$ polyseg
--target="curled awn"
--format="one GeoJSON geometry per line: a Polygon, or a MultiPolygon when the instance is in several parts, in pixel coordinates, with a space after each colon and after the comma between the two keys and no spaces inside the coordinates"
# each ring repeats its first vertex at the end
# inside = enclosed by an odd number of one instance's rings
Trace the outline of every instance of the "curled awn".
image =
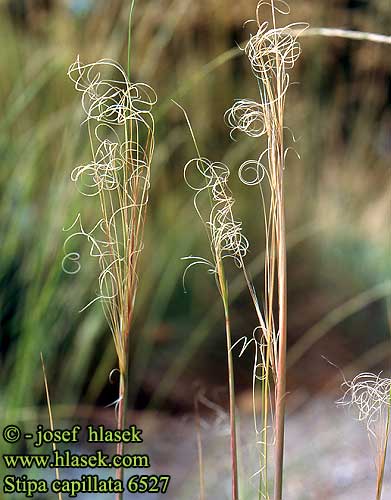
{"type": "MultiPolygon", "coordinates": [[[[253,385],[259,380],[261,401],[260,430],[256,426],[259,444],[260,472],[259,498],[269,498],[268,460],[268,445],[273,444],[275,449],[274,468],[274,500],[282,500],[282,488],[286,386],[287,312],[287,284],[284,176],[287,152],[293,148],[285,146],[285,102],[291,79],[290,73],[299,57],[301,50],[298,38],[308,26],[302,23],[295,23],[277,27],[277,16],[290,13],[288,4],[282,0],[258,1],[255,20],[249,22],[255,24],[256,29],[243,49],[247,57],[259,91],[259,101],[238,99],[225,114],[226,121],[231,130],[231,138],[238,131],[256,139],[265,140],[258,158],[246,160],[239,168],[239,177],[245,185],[258,187],[260,192],[266,239],[265,252],[263,307],[258,303],[256,291],[246,277],[259,322],[258,330],[261,336],[258,342],[252,341],[257,351],[254,362],[253,385]],[[269,197],[264,194],[264,180],[270,193],[269,197]],[[274,406],[275,412],[270,426],[270,416],[274,406]],[[262,19],[267,10],[270,21],[262,19]],[[273,317],[278,309],[278,318],[273,317]]],[[[256,398],[254,389],[254,405],[256,398]]]]}
{"type": "MultiPolygon", "coordinates": [[[[157,100],[154,90],[144,83],[132,83],[126,73],[118,63],[106,58],[94,63],[84,64],[78,59],[69,67],[68,75],[81,97],[81,104],[84,115],[83,123],[87,125],[91,151],[91,159],[87,164],[75,167],[70,176],[80,193],[89,199],[94,198],[98,201],[93,206],[99,217],[87,228],[80,213],[68,230],[72,232],[65,242],[64,270],[73,275],[81,268],[77,237],[87,238],[91,257],[96,259],[100,270],[97,281],[98,289],[97,295],[85,307],[97,301],[101,302],[113,339],[118,360],[119,376],[119,395],[115,404],[118,428],[124,429],[128,376],[130,339],[138,281],[138,264],[143,245],[143,236],[150,185],[151,165],[154,149],[154,123],[152,109],[157,100]]],[[[123,455],[123,442],[117,446],[117,454],[123,455]]],[[[122,479],[124,470],[120,467],[117,471],[117,478],[122,479]]]]}

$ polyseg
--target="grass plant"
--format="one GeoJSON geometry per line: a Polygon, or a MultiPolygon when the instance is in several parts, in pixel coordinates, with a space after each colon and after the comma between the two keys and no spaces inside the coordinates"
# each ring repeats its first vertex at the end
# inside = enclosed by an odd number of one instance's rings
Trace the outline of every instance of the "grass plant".
{"type": "MultiPolygon", "coordinates": [[[[150,184],[151,165],[154,149],[154,121],[151,111],[156,101],[156,94],[150,86],[142,83],[131,83],[129,79],[130,67],[130,14],[129,29],[128,74],[114,61],[105,59],[89,64],[82,64],[79,58],[69,68],[68,75],[75,85],[75,89],[81,93],[81,101],[88,129],[92,158],[88,164],[76,167],[72,172],[71,177],[81,194],[87,197],[95,197],[99,199],[100,217],[90,229],[85,229],[79,212],[74,222],[67,230],[73,231],[64,243],[66,254],[63,261],[63,269],[72,275],[80,270],[80,253],[72,246],[77,237],[85,237],[90,245],[90,255],[98,261],[100,269],[98,280],[98,294],[83,309],[87,308],[97,301],[102,303],[105,316],[111,331],[118,360],[119,386],[118,398],[115,404],[118,428],[123,429],[126,425],[129,365],[134,308],[139,279],[138,274],[139,258],[143,248],[143,239],[150,184]]],[[[116,450],[119,455],[124,454],[123,443],[119,443],[116,450]]],[[[117,479],[123,479],[123,468],[117,470],[117,479]]]]}
{"type": "Polygon", "coordinates": [[[371,373],[364,372],[357,375],[353,380],[343,382],[344,396],[336,403],[341,406],[347,406],[353,409],[357,415],[357,420],[365,424],[370,442],[374,446],[376,461],[375,460],[377,474],[376,483],[376,500],[381,500],[382,494],[388,443],[390,432],[391,387],[391,379],[371,373]]]}
{"type": "MultiPolygon", "coordinates": [[[[149,174],[143,160],[149,167],[154,142],[143,121],[149,114],[126,111],[122,123],[103,124],[108,115],[114,116],[130,94],[137,104],[137,88],[130,83],[130,49],[128,45],[128,72],[112,60],[126,60],[127,5],[96,2],[87,16],[74,16],[57,3],[41,25],[21,26],[3,9],[0,18],[2,36],[0,69],[5,76],[0,83],[0,98],[3,108],[0,126],[1,175],[0,229],[2,245],[0,268],[1,349],[0,372],[2,389],[0,399],[4,421],[43,418],[39,403],[44,395],[41,384],[36,384],[40,350],[44,349],[48,375],[55,371],[59,381],[51,387],[56,401],[61,393],[61,406],[55,415],[93,415],[95,404],[107,404],[107,375],[116,359],[123,374],[117,401],[118,426],[124,414],[129,350],[134,342],[135,363],[131,363],[134,398],[142,388],[156,407],[168,399],[176,404],[174,387],[185,371],[197,370],[197,354],[215,346],[223,297],[206,310],[202,295],[191,294],[181,303],[181,268],[176,257],[189,254],[198,245],[199,233],[189,229],[193,206],[171,167],[185,162],[187,130],[170,116],[170,97],[178,98],[194,111],[194,123],[202,141],[213,146],[213,155],[231,166],[253,156],[255,140],[264,130],[263,101],[237,100],[229,116],[235,129],[250,134],[249,140],[227,145],[217,119],[233,95],[251,94],[251,82],[230,43],[237,29],[238,15],[228,21],[237,5],[219,0],[194,5],[180,0],[164,1],[164,8],[153,0],[147,0],[134,26],[135,46],[144,47],[140,63],[134,66],[133,79],[146,78],[159,88],[160,104],[153,109],[158,137],[154,163],[152,216],[143,236],[146,206],[141,206],[142,191],[149,197],[149,174]],[[78,61],[71,72],[77,81],[79,70],[90,76],[87,93],[79,87],[88,111],[93,92],[106,88],[111,105],[97,99],[94,117],[87,118],[93,144],[76,131],[80,116],[63,75],[75,50],[91,61],[104,52],[112,59],[89,66],[78,61]],[[96,278],[94,262],[82,266],[77,284],[61,273],[61,224],[77,212],[83,213],[73,228],[85,242],[70,237],[64,267],[73,274],[79,267],[79,255],[91,250],[100,268],[96,301],[101,300],[115,341],[108,336],[103,316],[95,306],[76,316],[77,307],[90,301],[96,278]],[[74,170],[73,179],[86,195],[103,188],[85,203],[67,183],[64,168],[88,157],[89,164],[74,170]],[[141,176],[129,191],[139,200],[111,218],[126,195],[123,180],[134,168],[141,176]],[[122,216],[129,221],[140,219],[140,229],[123,234],[122,216]],[[123,146],[138,134],[140,148],[123,146]],[[214,26],[205,25],[202,15],[217,17],[214,26]],[[147,241],[143,260],[138,260],[143,241],[147,241]],[[206,32],[200,43],[197,33],[201,25],[206,32]],[[143,286],[137,291],[137,275],[142,274],[143,286]],[[185,320],[190,335],[180,335],[185,320]],[[95,124],[103,134],[95,136],[95,124]],[[114,245],[116,230],[120,248],[114,245]],[[160,327],[169,333],[160,337],[160,327]],[[129,275],[129,284],[120,279],[129,275]],[[137,312],[133,304],[137,292],[137,312]]],[[[263,400],[259,426],[261,491],[267,496],[273,474],[265,469],[274,441],[275,403],[280,332],[278,308],[279,272],[279,241],[282,201],[287,204],[288,227],[296,228],[286,234],[286,248],[308,265],[309,272],[290,277],[290,293],[306,302],[305,290],[313,293],[315,306],[308,304],[304,314],[293,306],[290,315],[295,331],[309,331],[288,354],[288,364],[298,369],[312,345],[330,331],[330,345],[338,347],[339,335],[351,334],[352,344],[367,346],[363,367],[385,362],[388,344],[380,344],[380,356],[371,354],[382,328],[382,314],[370,314],[389,293],[389,282],[384,282],[384,271],[388,269],[388,244],[380,227],[387,206],[388,152],[382,138],[387,120],[383,75],[390,37],[370,32],[388,30],[384,1],[377,2],[354,21],[360,31],[295,26],[267,37],[268,29],[252,40],[256,49],[293,37],[317,36],[316,42],[306,38],[306,55],[298,69],[302,85],[294,87],[288,122],[302,132],[300,164],[292,155],[282,200],[278,174],[269,174],[269,163],[280,169],[283,145],[269,149],[263,158],[247,164],[239,171],[244,181],[259,188],[261,205],[265,204],[265,230],[259,226],[259,217],[242,217],[249,239],[266,237],[266,252],[254,250],[243,281],[243,269],[235,269],[226,294],[229,322],[234,325],[239,313],[235,301],[248,287],[259,319],[251,345],[256,345],[255,397],[263,400]],[[360,318],[370,322],[373,344],[367,343],[366,328],[355,328],[355,316],[361,310],[360,318]],[[352,99],[355,108],[346,125],[346,136],[339,131],[352,99]],[[264,269],[265,285],[261,294],[251,289],[264,269]],[[340,58],[342,50],[351,72],[348,82],[340,58]],[[351,46],[336,37],[363,41],[351,46]],[[332,79],[328,55],[334,62],[332,79]]],[[[275,145],[280,138],[282,105],[273,104],[258,73],[257,84],[270,109],[266,134],[275,145]]],[[[311,5],[311,23],[340,26],[339,7],[311,5]]],[[[381,495],[388,438],[379,447],[377,490],[381,495]]],[[[277,51],[270,50],[265,63],[273,66],[277,51]]],[[[267,16],[262,8],[258,19],[261,28],[267,16]]],[[[188,289],[198,280],[189,272],[188,289]]],[[[251,6],[248,2],[239,15],[247,16],[251,6]]],[[[231,175],[229,184],[235,193],[235,176],[231,175]]],[[[286,11],[281,2],[273,2],[277,9],[286,11]]],[[[299,14],[303,2],[296,3],[299,14]]]]}
{"type": "Polygon", "coordinates": [[[221,299],[224,313],[228,371],[229,407],[232,492],[232,500],[239,500],[237,436],[235,398],[235,385],[229,298],[229,286],[226,279],[225,260],[230,258],[241,268],[248,249],[248,242],[242,233],[242,223],[235,219],[232,211],[234,200],[227,185],[230,174],[229,168],[221,162],[213,162],[202,156],[199,149],[189,118],[184,109],[178,105],[183,111],[191,133],[197,154],[196,158],[188,162],[184,168],[184,178],[187,185],[195,192],[194,199],[194,207],[204,226],[210,245],[211,259],[191,256],[184,258],[191,261],[184,272],[184,280],[188,270],[196,265],[207,265],[209,273],[215,277],[216,283],[221,299]],[[206,196],[207,207],[205,210],[205,202],[201,198],[206,196]]]}
{"type": "Polygon", "coordinates": [[[254,293],[254,304],[260,321],[259,326],[260,340],[256,341],[260,354],[260,364],[254,368],[261,373],[257,376],[261,382],[261,423],[260,439],[261,449],[259,498],[269,498],[268,472],[269,422],[271,391],[274,384],[274,401],[275,415],[273,421],[275,455],[274,462],[274,500],[281,500],[282,493],[285,406],[286,398],[287,307],[287,268],[286,257],[287,251],[285,213],[284,176],[287,152],[292,148],[285,147],[285,101],[290,82],[289,72],[293,67],[299,56],[301,51],[297,37],[307,28],[304,24],[294,23],[281,28],[277,26],[277,15],[288,15],[290,11],[285,1],[258,1],[256,13],[256,34],[251,36],[244,49],[258,86],[260,101],[256,102],[246,99],[237,100],[227,114],[227,121],[231,128],[231,135],[237,130],[253,137],[259,138],[265,136],[267,146],[256,160],[247,160],[240,166],[239,175],[244,184],[258,186],[260,190],[262,207],[262,216],[265,226],[266,242],[265,263],[264,310],[261,315],[259,305],[254,293]],[[264,179],[268,182],[269,198],[264,195],[262,184],[264,179]],[[265,6],[271,10],[271,24],[265,19],[265,6]],[[278,319],[274,317],[274,309],[278,309],[278,319]]]}
{"type": "MultiPolygon", "coordinates": [[[[49,387],[47,378],[45,365],[44,360],[42,353],[41,354],[41,361],[44,383],[45,389],[46,399],[48,410],[49,422],[51,431],[53,432],[55,428],[54,425],[54,421],[51,402],[50,397],[49,387]]],[[[60,481],[60,475],[58,466],[55,469],[55,474],[56,480],[60,481]]],[[[57,445],[53,440],[52,447],[54,453],[57,449],[57,445]]],[[[57,497],[58,495],[58,500],[62,500],[62,493],[58,491],[57,497]]]]}

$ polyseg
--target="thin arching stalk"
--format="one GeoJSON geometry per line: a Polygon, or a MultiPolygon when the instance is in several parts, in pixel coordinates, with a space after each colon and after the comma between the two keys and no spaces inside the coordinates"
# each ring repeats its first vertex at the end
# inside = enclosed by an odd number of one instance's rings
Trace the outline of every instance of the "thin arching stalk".
{"type": "Polygon", "coordinates": [[[261,391],[261,417],[262,429],[256,433],[261,434],[259,499],[270,499],[268,480],[270,435],[270,422],[273,426],[274,444],[274,500],[282,500],[282,494],[286,384],[287,316],[287,280],[284,184],[285,156],[288,150],[284,144],[284,125],[285,102],[290,80],[289,71],[294,65],[300,54],[300,46],[297,40],[298,36],[306,29],[306,25],[295,23],[279,28],[277,24],[277,15],[289,14],[289,8],[286,2],[272,0],[266,1],[260,0],[256,12],[257,32],[251,36],[244,49],[248,58],[259,89],[259,102],[243,99],[237,101],[227,113],[227,120],[232,130],[231,134],[236,130],[243,132],[252,137],[262,137],[267,146],[256,160],[248,160],[241,165],[238,175],[246,185],[260,186],[266,238],[263,309],[258,328],[261,333],[261,339],[257,344],[261,359],[260,367],[261,391]],[[271,22],[263,20],[263,7],[269,7],[271,16],[271,22]],[[270,191],[270,196],[266,204],[262,186],[265,182],[270,191]],[[278,310],[278,318],[274,318],[274,310],[278,310]],[[274,385],[274,397],[272,393],[274,385]]]}
{"type": "Polygon", "coordinates": [[[376,500],[381,500],[383,489],[384,476],[387,457],[387,453],[390,433],[391,429],[391,384],[390,384],[388,403],[386,410],[386,419],[383,439],[381,440],[379,456],[379,461],[377,474],[376,491],[376,500]]]}
{"type": "Polygon", "coordinates": [[[199,471],[199,483],[200,491],[199,500],[205,500],[205,489],[204,466],[203,449],[202,445],[201,426],[201,421],[199,409],[199,394],[198,392],[194,398],[194,406],[196,426],[197,442],[197,448],[199,471]]]}
{"type": "Polygon", "coordinates": [[[357,412],[357,420],[365,424],[370,442],[375,445],[376,451],[376,467],[377,471],[376,490],[376,500],[380,500],[382,495],[385,467],[390,430],[391,406],[391,379],[386,377],[382,377],[381,373],[375,374],[367,372],[357,374],[351,381],[344,380],[342,387],[344,390],[344,395],[336,402],[340,406],[348,406],[357,412]]]}
{"type": "MultiPolygon", "coordinates": [[[[99,293],[84,309],[96,301],[100,301],[113,338],[118,361],[119,383],[118,399],[115,403],[117,429],[124,429],[126,425],[129,362],[135,302],[139,279],[137,274],[139,259],[143,246],[143,239],[150,184],[151,165],[154,149],[154,119],[151,111],[157,99],[152,88],[142,83],[132,83],[130,77],[130,54],[131,14],[136,1],[132,0],[129,19],[128,73],[115,61],[107,59],[88,64],[82,64],[79,58],[70,66],[68,74],[75,85],[75,89],[81,93],[81,101],[88,129],[92,159],[88,164],[75,167],[71,175],[80,192],[89,198],[97,197],[99,218],[91,229],[86,229],[79,213],[70,229],[74,232],[66,239],[65,246],[66,255],[63,262],[64,270],[74,275],[80,268],[80,254],[71,247],[75,238],[81,236],[86,238],[90,246],[90,255],[98,260],[100,271],[98,278],[99,293]]],[[[117,443],[117,455],[124,455],[124,443],[117,443]]],[[[123,480],[123,468],[117,468],[116,475],[117,479],[123,480]]],[[[116,500],[122,500],[124,493],[117,493],[116,500]]]]}
{"type": "MultiPolygon", "coordinates": [[[[117,428],[122,431],[126,426],[127,397],[128,393],[128,366],[127,366],[123,373],[120,373],[119,392],[119,400],[117,414],[117,428]]],[[[116,468],[116,478],[122,482],[124,477],[124,471],[123,467],[116,468]]],[[[117,455],[122,456],[124,455],[124,444],[122,441],[117,444],[117,455]]],[[[117,500],[122,500],[123,496],[122,491],[116,494],[117,500]]]]}
{"type": "Polygon", "coordinates": [[[190,121],[186,112],[179,104],[175,103],[184,113],[194,144],[198,156],[186,164],[184,171],[185,180],[189,187],[195,191],[194,200],[194,207],[204,225],[209,241],[211,253],[211,261],[201,258],[188,257],[192,262],[189,267],[197,263],[207,264],[210,268],[210,272],[214,274],[224,310],[227,356],[228,376],[230,435],[232,494],[232,500],[239,500],[238,463],[236,425],[235,392],[234,369],[232,349],[232,341],[230,321],[228,285],[226,281],[223,261],[227,257],[231,257],[240,268],[242,264],[242,259],[248,249],[248,242],[241,232],[241,223],[234,219],[232,208],[234,201],[230,193],[227,183],[230,173],[229,168],[221,162],[212,162],[201,156],[190,121]],[[208,215],[204,217],[198,204],[198,198],[205,192],[208,199],[208,215]],[[199,185],[195,186],[187,179],[188,171],[191,167],[201,178],[199,185]]]}
{"type": "Polygon", "coordinates": [[[376,33],[356,31],[354,30],[348,30],[335,28],[313,27],[315,28],[310,28],[304,32],[300,33],[300,36],[321,36],[335,38],[343,38],[352,40],[367,41],[376,43],[391,44],[391,36],[376,33]]]}
{"type": "Polygon", "coordinates": [[[282,497],[282,481],[283,475],[285,412],[286,388],[286,363],[287,341],[287,276],[286,253],[286,239],[285,216],[283,180],[281,178],[279,214],[278,237],[278,271],[279,325],[278,367],[277,377],[276,398],[276,418],[275,422],[276,430],[275,457],[275,471],[274,494],[275,500],[280,500],[282,497]]]}
{"type": "MultiPolygon", "coordinates": [[[[49,388],[44,360],[42,352],[40,354],[43,376],[45,389],[46,399],[48,410],[50,428],[53,433],[55,429],[51,403],[49,388]]],[[[60,477],[59,468],[56,466],[55,471],[56,480],[60,482],[60,477]]],[[[57,444],[53,441],[52,446],[53,452],[57,452],[57,444]]],[[[58,495],[58,500],[62,500],[62,493],[60,490],[57,495],[58,495]]]]}
{"type": "Polygon", "coordinates": [[[218,271],[219,283],[223,303],[225,322],[227,353],[228,381],[229,385],[229,407],[230,429],[231,470],[232,494],[232,500],[238,500],[239,496],[238,477],[238,461],[237,442],[236,419],[235,394],[234,366],[233,362],[231,329],[230,322],[228,287],[224,275],[224,270],[222,266],[222,261],[218,265],[218,271]]]}
{"type": "Polygon", "coordinates": [[[385,429],[385,433],[384,440],[380,452],[380,462],[378,468],[376,487],[376,500],[381,500],[383,488],[384,477],[387,454],[388,445],[390,430],[391,406],[391,391],[390,394],[390,401],[389,406],[387,410],[387,417],[385,429]]]}

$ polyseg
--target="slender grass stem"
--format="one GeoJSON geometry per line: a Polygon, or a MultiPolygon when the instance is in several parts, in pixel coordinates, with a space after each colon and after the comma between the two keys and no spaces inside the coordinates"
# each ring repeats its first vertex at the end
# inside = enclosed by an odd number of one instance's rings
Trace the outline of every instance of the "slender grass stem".
{"type": "Polygon", "coordinates": [[[224,310],[227,351],[228,381],[229,385],[229,407],[230,429],[230,442],[231,464],[232,498],[232,500],[239,500],[238,472],[237,445],[236,421],[235,392],[234,371],[232,349],[232,339],[230,321],[228,290],[224,274],[224,270],[221,259],[219,258],[217,268],[220,290],[222,298],[224,310]]]}
{"type": "Polygon", "coordinates": [[[247,241],[241,234],[240,226],[234,219],[232,208],[234,200],[227,192],[226,184],[230,171],[223,163],[212,163],[201,155],[188,115],[182,106],[173,101],[183,112],[191,134],[197,155],[197,170],[204,176],[205,188],[195,189],[186,179],[187,164],[184,171],[185,180],[190,187],[197,192],[194,198],[194,206],[205,227],[212,250],[214,271],[219,292],[223,304],[225,320],[229,391],[230,438],[231,460],[232,500],[239,500],[237,444],[234,371],[232,349],[232,340],[230,322],[228,288],[225,276],[223,261],[224,255],[233,257],[243,266],[243,256],[247,250],[247,241]],[[205,189],[207,192],[211,208],[211,213],[208,223],[204,220],[197,204],[197,196],[205,189]],[[232,234],[232,228],[236,229],[235,235],[232,234]]]}
{"type": "Polygon", "coordinates": [[[229,310],[225,303],[224,305],[227,351],[228,372],[229,388],[229,401],[230,423],[230,434],[231,456],[232,484],[232,500],[238,500],[239,496],[238,481],[237,445],[236,420],[235,397],[234,376],[234,372],[232,350],[232,342],[230,326],[229,310]]]}
{"type": "Polygon", "coordinates": [[[197,437],[197,447],[199,470],[199,481],[200,491],[199,500],[205,500],[205,489],[204,468],[204,464],[202,443],[201,428],[201,422],[199,410],[199,405],[198,400],[199,394],[197,394],[194,399],[194,405],[196,425],[197,437]]]}
{"type": "MultiPolygon", "coordinates": [[[[40,355],[44,381],[45,391],[48,411],[50,428],[54,433],[54,422],[51,403],[50,396],[49,388],[46,374],[46,370],[43,355],[41,351],[40,355]]],[[[60,482],[60,477],[59,468],[56,466],[55,471],[56,480],[60,482]]],[[[54,453],[57,449],[57,445],[53,440],[52,447],[54,453]]],[[[58,500],[62,500],[62,493],[58,491],[58,500]]]]}
{"type": "MultiPolygon", "coordinates": [[[[126,418],[128,398],[128,383],[129,361],[129,351],[128,332],[124,332],[124,365],[120,371],[119,398],[117,420],[117,428],[122,431],[126,426],[126,418]]],[[[128,21],[128,39],[127,62],[127,74],[130,81],[131,78],[131,50],[132,28],[132,17],[135,4],[135,0],[132,0],[130,5],[128,21]]],[[[129,325],[130,325],[132,313],[132,296],[127,295],[127,310],[125,313],[128,317],[129,325]]],[[[132,253],[134,246],[134,234],[132,231],[132,239],[131,251],[129,254],[128,280],[132,278],[130,269],[132,264],[131,259],[132,253]]],[[[116,473],[116,477],[123,483],[124,471],[123,467],[118,467],[116,473]]],[[[121,442],[117,444],[117,455],[124,456],[124,444],[121,442]]],[[[125,239],[126,229],[128,226],[128,221],[124,221],[124,213],[121,213],[123,228],[123,234],[125,239]]],[[[119,492],[116,496],[117,500],[123,500],[123,493],[119,492]]],[[[125,125],[125,134],[126,142],[128,139],[128,129],[125,125]]],[[[133,128],[130,125],[130,136],[132,137],[133,128]]],[[[132,285],[130,283],[129,290],[132,290],[132,285]]],[[[126,202],[124,197],[123,205],[125,206],[126,202]]],[[[127,158],[127,164],[129,164],[129,158],[127,158]]],[[[134,215],[134,210],[131,214],[134,215]]],[[[126,217],[128,212],[125,212],[126,217]]],[[[116,240],[118,244],[118,238],[116,240]]]]}
{"type": "Polygon", "coordinates": [[[314,27],[316,28],[310,28],[303,32],[300,32],[299,36],[323,36],[335,38],[335,37],[342,38],[350,39],[354,40],[367,41],[378,43],[391,44],[391,36],[376,33],[356,31],[354,30],[346,30],[342,29],[332,28],[314,27]]]}
{"type": "Polygon", "coordinates": [[[127,59],[127,71],[128,77],[130,80],[131,76],[131,45],[132,25],[132,17],[135,4],[136,0],[132,0],[129,11],[128,26],[128,38],[127,59]]]}
{"type": "MultiPolygon", "coordinates": [[[[128,385],[128,374],[125,369],[125,372],[120,372],[119,394],[119,398],[117,416],[117,428],[122,431],[126,426],[127,401],[128,385]]],[[[122,482],[124,477],[124,472],[123,467],[119,467],[116,471],[116,478],[122,482]]],[[[117,445],[117,455],[123,456],[124,452],[124,443],[120,441],[117,445]]],[[[123,492],[116,493],[116,500],[123,500],[123,492]]]]}
{"type": "Polygon", "coordinates": [[[283,185],[281,180],[280,188],[279,209],[278,240],[278,285],[279,307],[279,334],[277,386],[276,389],[276,423],[275,467],[274,500],[282,500],[283,475],[284,441],[285,415],[286,387],[286,363],[287,341],[287,276],[286,253],[286,237],[285,222],[284,199],[283,185]]]}
{"type": "Polygon", "coordinates": [[[288,368],[299,362],[302,357],[314,344],[322,338],[336,326],[347,318],[355,314],[371,304],[391,295],[391,281],[387,280],[377,284],[373,287],[351,298],[328,313],[319,321],[312,326],[308,331],[304,332],[298,341],[289,349],[288,362],[288,368]]]}
{"type": "Polygon", "coordinates": [[[376,493],[376,500],[381,500],[383,487],[384,476],[387,453],[388,442],[390,429],[390,408],[388,408],[387,420],[386,427],[385,431],[384,444],[381,451],[381,457],[377,476],[376,493]]]}
{"type": "MultiPolygon", "coordinates": [[[[85,191],[80,190],[85,196],[98,196],[101,217],[90,232],[85,231],[79,214],[71,227],[75,232],[67,238],[64,247],[76,236],[86,236],[91,246],[90,255],[99,259],[100,270],[99,279],[99,295],[83,309],[100,299],[113,337],[120,376],[118,398],[116,404],[116,425],[119,430],[125,429],[127,408],[130,346],[129,338],[133,321],[134,308],[138,279],[138,259],[143,246],[143,235],[150,183],[150,172],[154,146],[154,119],[151,111],[158,98],[151,87],[144,83],[133,84],[121,66],[114,61],[107,59],[84,65],[78,58],[69,68],[68,73],[77,90],[88,96],[89,106],[83,108],[86,113],[93,162],[85,166],[76,167],[72,173],[72,180],[84,185],[85,191]],[[117,73],[119,81],[106,76],[102,69],[117,73]],[[101,95],[99,85],[104,82],[105,93],[101,95]],[[104,110],[99,117],[95,114],[97,108],[104,110]]],[[[135,0],[133,0],[130,7],[129,24],[129,44],[130,48],[131,20],[135,0]]],[[[76,255],[72,250],[64,256],[63,265],[70,259],[76,255]]],[[[118,443],[117,454],[123,457],[125,445],[118,443]]],[[[123,468],[117,468],[116,475],[118,479],[123,480],[123,468]]],[[[115,498],[122,500],[124,494],[118,493],[115,498]]],[[[130,74],[130,54],[127,65],[130,74]]]]}
{"type": "Polygon", "coordinates": [[[383,487],[385,467],[387,456],[387,451],[390,431],[391,419],[391,388],[390,386],[389,399],[387,409],[387,414],[385,427],[384,440],[382,446],[379,466],[378,469],[376,488],[376,500],[381,500],[383,487]]]}

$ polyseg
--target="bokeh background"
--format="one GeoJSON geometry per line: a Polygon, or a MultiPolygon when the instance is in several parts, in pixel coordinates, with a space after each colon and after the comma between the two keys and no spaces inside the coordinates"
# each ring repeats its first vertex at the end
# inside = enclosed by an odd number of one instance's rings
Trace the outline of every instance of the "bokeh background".
{"type": "MultiPolygon", "coordinates": [[[[93,418],[114,411],[104,407],[115,400],[117,387],[107,376],[116,365],[112,340],[98,303],[80,314],[79,310],[95,296],[97,269],[81,246],[82,268],[76,277],[62,272],[64,231],[81,209],[87,224],[95,219],[94,206],[79,195],[69,177],[73,167],[89,160],[89,148],[78,97],[65,72],[78,54],[85,63],[107,56],[126,64],[129,1],[72,0],[2,0],[0,6],[0,412],[6,421],[35,421],[47,413],[39,352],[43,353],[56,418],[93,418]]],[[[389,370],[391,355],[389,339],[390,251],[391,67],[390,46],[335,38],[306,37],[302,41],[303,54],[295,68],[287,103],[287,123],[296,137],[295,148],[301,158],[289,154],[286,174],[288,249],[289,340],[288,407],[295,416],[323,397],[332,402],[340,396],[341,368],[347,378],[359,371],[389,370]]],[[[134,328],[130,404],[135,411],[179,418],[193,411],[194,395],[200,390],[213,405],[200,405],[206,416],[226,406],[226,364],[224,323],[214,280],[200,267],[187,274],[185,294],[182,279],[186,263],[180,258],[190,255],[208,256],[208,244],[192,205],[192,194],[183,182],[183,165],[195,154],[183,116],[170,100],[177,100],[188,111],[203,155],[229,164],[233,171],[231,187],[236,199],[235,207],[252,246],[248,262],[256,285],[262,290],[262,253],[264,238],[261,209],[255,191],[240,184],[235,172],[243,160],[255,157],[262,147],[258,140],[238,136],[236,142],[231,139],[223,115],[236,98],[256,98],[257,89],[246,58],[235,50],[249,35],[242,23],[254,17],[255,0],[139,0],[135,8],[132,53],[133,80],[146,82],[156,89],[159,100],[155,112],[157,131],[151,193],[134,328]]],[[[337,27],[390,34],[391,10],[389,0],[298,0],[291,3],[292,12],[287,22],[304,21],[313,26],[337,27]]],[[[233,268],[230,272],[234,339],[251,334],[254,318],[239,272],[233,268]]],[[[238,404],[244,415],[251,410],[251,356],[236,357],[238,404]]]]}

